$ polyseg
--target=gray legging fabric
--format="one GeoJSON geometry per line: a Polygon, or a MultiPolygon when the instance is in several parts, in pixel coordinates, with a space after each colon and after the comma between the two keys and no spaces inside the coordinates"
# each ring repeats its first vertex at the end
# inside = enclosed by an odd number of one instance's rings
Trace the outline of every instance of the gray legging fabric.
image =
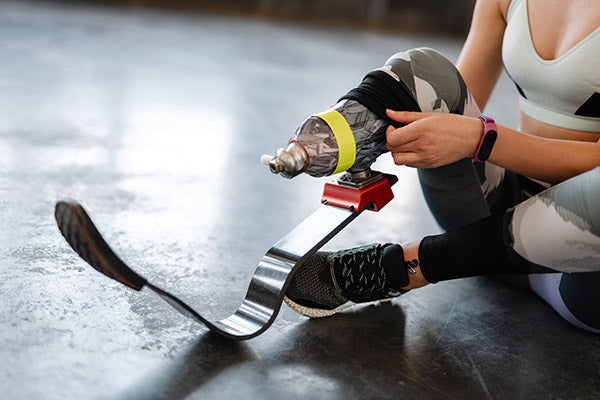
{"type": "Polygon", "coordinates": [[[528,286],[545,300],[566,320],[579,327],[600,334],[600,167],[580,175],[548,189],[540,191],[538,186],[530,180],[489,163],[474,164],[469,160],[461,160],[457,163],[434,169],[420,169],[418,173],[425,199],[439,224],[447,230],[463,226],[487,217],[493,212],[505,212],[505,245],[519,257],[532,264],[552,269],[557,273],[528,275],[528,286]]]}

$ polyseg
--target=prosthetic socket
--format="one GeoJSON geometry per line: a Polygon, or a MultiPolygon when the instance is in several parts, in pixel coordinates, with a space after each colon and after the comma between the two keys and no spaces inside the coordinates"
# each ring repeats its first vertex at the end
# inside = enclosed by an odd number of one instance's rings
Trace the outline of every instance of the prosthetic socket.
{"type": "Polygon", "coordinates": [[[386,115],[386,109],[406,111],[447,112],[472,116],[478,116],[480,112],[458,71],[448,59],[430,48],[420,48],[394,54],[382,67],[368,73],[359,85],[338,100],[337,104],[327,110],[309,117],[303,122],[290,139],[286,148],[277,150],[276,156],[265,155],[260,159],[274,173],[278,173],[287,178],[291,178],[303,172],[315,177],[319,177],[345,171],[356,172],[368,169],[378,156],[386,152],[386,130],[389,125],[401,126],[386,115]]]}

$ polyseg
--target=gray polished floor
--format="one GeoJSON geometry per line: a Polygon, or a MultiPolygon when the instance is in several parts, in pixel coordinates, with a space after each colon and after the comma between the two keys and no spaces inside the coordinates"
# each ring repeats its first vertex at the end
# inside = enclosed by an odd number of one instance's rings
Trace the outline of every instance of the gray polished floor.
{"type": "MultiPolygon", "coordinates": [[[[317,208],[324,180],[302,177],[289,181],[269,173],[258,161],[261,154],[280,147],[306,115],[323,110],[395,51],[418,46],[433,46],[455,60],[460,46],[459,40],[422,36],[388,35],[220,17],[113,8],[2,1],[0,11],[0,399],[331,399],[366,398],[472,399],[596,399],[600,397],[600,338],[571,327],[534,295],[481,278],[440,283],[407,294],[389,304],[361,307],[328,319],[307,321],[284,306],[270,331],[245,343],[229,342],[186,319],[151,294],[131,291],[97,273],[75,255],[58,232],[53,217],[54,202],[67,196],[82,201],[118,254],[151,281],[177,294],[205,314],[223,318],[238,307],[259,259],[271,245],[317,208]]],[[[397,167],[385,156],[377,167],[400,176],[395,200],[382,211],[361,216],[327,247],[338,248],[377,241],[404,241],[440,231],[426,209],[413,170],[397,167]]],[[[514,88],[503,77],[488,113],[515,127],[514,88]]]]}

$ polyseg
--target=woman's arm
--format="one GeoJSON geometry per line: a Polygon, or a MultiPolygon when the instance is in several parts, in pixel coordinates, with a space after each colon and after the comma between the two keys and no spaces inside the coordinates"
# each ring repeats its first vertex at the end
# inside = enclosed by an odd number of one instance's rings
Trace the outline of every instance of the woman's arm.
{"type": "Polygon", "coordinates": [[[511,0],[478,0],[475,6],[470,31],[457,62],[457,67],[466,83],[480,109],[484,108],[502,71],[502,44],[504,32],[506,25],[506,14],[511,0]]]}
{"type": "Polygon", "coordinates": [[[521,174],[527,176],[551,183],[558,183],[592,169],[600,165],[600,142],[588,142],[569,140],[551,139],[527,134],[502,126],[498,125],[498,138],[489,159],[490,162],[521,174]]]}
{"type": "MultiPolygon", "coordinates": [[[[408,125],[395,129],[390,126],[387,132],[387,147],[391,151],[396,164],[420,168],[431,168],[449,164],[464,158],[470,158],[474,156],[483,132],[483,123],[478,119],[455,114],[388,111],[390,118],[408,125]]],[[[600,142],[586,142],[567,140],[550,139],[526,134],[498,124],[498,136],[488,161],[520,174],[552,183],[557,183],[592,169],[600,164],[600,142]]]]}

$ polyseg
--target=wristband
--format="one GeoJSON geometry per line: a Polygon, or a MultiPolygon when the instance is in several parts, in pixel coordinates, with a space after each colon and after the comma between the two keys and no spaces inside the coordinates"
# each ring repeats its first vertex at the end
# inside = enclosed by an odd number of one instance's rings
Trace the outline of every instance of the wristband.
{"type": "Polygon", "coordinates": [[[497,138],[497,127],[494,120],[490,117],[484,116],[482,115],[478,118],[483,122],[484,128],[483,134],[474,156],[472,159],[473,162],[483,162],[487,160],[491,154],[492,150],[497,138]]]}

